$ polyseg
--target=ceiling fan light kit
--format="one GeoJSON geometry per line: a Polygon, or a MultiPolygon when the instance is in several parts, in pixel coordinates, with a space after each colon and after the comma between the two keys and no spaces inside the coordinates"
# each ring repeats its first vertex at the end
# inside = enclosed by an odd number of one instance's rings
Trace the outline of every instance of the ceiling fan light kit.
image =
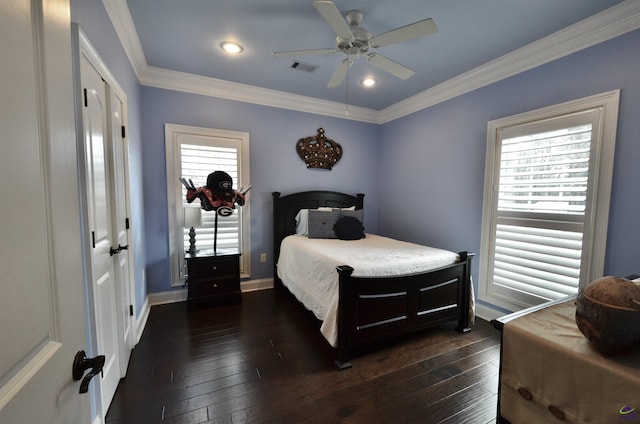
{"type": "Polygon", "coordinates": [[[426,36],[437,32],[437,26],[431,17],[372,37],[368,31],[360,26],[363,18],[362,11],[352,10],[346,13],[346,21],[332,0],[317,0],[312,3],[315,8],[336,35],[336,48],[284,51],[271,53],[275,57],[293,57],[305,55],[325,55],[339,53],[343,53],[348,56],[338,66],[329,81],[327,87],[332,88],[340,86],[346,78],[353,61],[361,56],[367,56],[367,62],[403,80],[410,78],[415,72],[411,69],[395,61],[377,53],[369,53],[369,50],[426,36]]]}

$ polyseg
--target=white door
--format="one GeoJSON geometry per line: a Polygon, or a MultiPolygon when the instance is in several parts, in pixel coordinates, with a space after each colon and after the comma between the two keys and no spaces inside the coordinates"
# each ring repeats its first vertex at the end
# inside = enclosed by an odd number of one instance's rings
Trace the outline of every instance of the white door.
{"type": "Polygon", "coordinates": [[[72,379],[72,365],[75,353],[86,348],[86,338],[80,219],[71,73],[69,0],[2,0],[0,4],[0,55],[2,59],[0,85],[0,138],[3,153],[0,157],[0,312],[0,422],[4,424],[41,423],[86,423],[90,421],[89,396],[79,394],[79,383],[72,379]]]}
{"type": "Polygon", "coordinates": [[[97,351],[106,357],[103,376],[100,382],[100,411],[105,415],[113,397],[120,378],[119,338],[118,333],[117,282],[115,260],[119,255],[111,253],[113,248],[118,248],[112,221],[112,198],[110,194],[111,185],[109,172],[112,156],[109,152],[108,103],[107,86],[93,66],[82,56],[81,61],[81,83],[84,99],[83,115],[84,141],[89,228],[91,241],[92,291],[96,330],[97,351]]]}
{"type": "Polygon", "coordinates": [[[119,338],[120,378],[125,376],[130,356],[135,343],[133,324],[133,305],[130,282],[131,263],[130,258],[131,253],[128,230],[129,230],[128,213],[127,173],[126,136],[124,122],[124,102],[114,90],[110,90],[111,141],[112,163],[112,177],[113,185],[112,196],[114,207],[114,211],[112,215],[116,241],[119,251],[116,257],[115,270],[116,274],[118,303],[118,328],[119,338]]]}

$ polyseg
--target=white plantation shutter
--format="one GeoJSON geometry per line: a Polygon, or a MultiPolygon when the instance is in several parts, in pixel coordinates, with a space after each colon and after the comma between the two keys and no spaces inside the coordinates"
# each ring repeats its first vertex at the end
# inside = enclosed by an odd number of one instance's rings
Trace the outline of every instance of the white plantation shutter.
{"type": "MultiPolygon", "coordinates": [[[[233,180],[235,190],[239,189],[238,180],[239,160],[238,149],[213,146],[190,144],[181,144],[180,148],[181,156],[181,174],[184,178],[192,180],[193,184],[197,187],[206,185],[207,176],[214,171],[223,171],[229,174],[233,180]]],[[[232,215],[226,217],[218,215],[217,249],[235,248],[241,251],[241,244],[240,215],[243,209],[237,206],[232,215]]],[[[215,228],[215,211],[208,211],[202,210],[202,226],[196,229],[196,248],[200,250],[208,250],[213,249],[215,228]]],[[[184,250],[189,250],[189,229],[183,229],[183,240],[184,250]]],[[[186,200],[186,189],[183,185],[182,190],[183,208],[189,205],[186,200]]],[[[192,203],[199,204],[198,199],[192,203]]]]}
{"type": "Polygon", "coordinates": [[[582,236],[589,170],[592,124],[506,139],[502,139],[495,244],[494,269],[494,284],[532,295],[544,300],[552,300],[577,292],[580,274],[580,261],[582,254],[582,236]]]}
{"type": "MultiPolygon", "coordinates": [[[[165,136],[168,208],[168,218],[171,278],[171,286],[183,286],[186,278],[185,252],[189,247],[189,229],[183,228],[185,207],[200,207],[200,202],[198,198],[190,204],[186,201],[186,188],[179,182],[180,177],[190,181],[197,187],[205,186],[208,175],[215,171],[224,171],[232,177],[235,191],[250,186],[249,156],[249,134],[243,132],[170,124],[165,124],[165,136]]],[[[242,279],[250,276],[251,253],[250,240],[250,194],[246,204],[241,207],[237,204],[231,216],[226,217],[218,215],[217,249],[237,249],[240,253],[240,272],[242,279]]],[[[196,249],[212,251],[214,246],[215,220],[216,216],[214,211],[202,211],[202,225],[196,227],[196,249]]]]}
{"type": "MultiPolygon", "coordinates": [[[[483,259],[480,272],[480,299],[513,310],[575,294],[593,278],[594,268],[591,264],[594,251],[604,252],[604,237],[598,236],[601,246],[594,248],[595,233],[606,231],[606,225],[596,231],[596,210],[594,199],[598,198],[598,186],[607,187],[598,180],[607,176],[610,186],[613,145],[603,149],[604,106],[586,108],[582,107],[552,116],[541,116],[537,119],[523,115],[490,123],[488,141],[481,252],[483,259]],[[607,172],[599,173],[602,155],[611,161],[604,166],[607,172]]],[[[600,195],[608,208],[608,192],[600,195]]]]}

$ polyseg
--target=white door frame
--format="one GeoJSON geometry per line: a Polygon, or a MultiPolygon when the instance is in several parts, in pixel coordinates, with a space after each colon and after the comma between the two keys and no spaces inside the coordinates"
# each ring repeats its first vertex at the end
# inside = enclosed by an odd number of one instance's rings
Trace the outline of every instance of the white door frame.
{"type": "Polygon", "coordinates": [[[128,166],[128,145],[126,135],[126,128],[127,104],[125,95],[109,86],[107,90],[109,109],[111,116],[110,120],[112,145],[113,167],[112,201],[114,213],[112,217],[114,234],[116,238],[114,244],[125,247],[119,251],[115,268],[118,276],[121,280],[117,287],[117,294],[123,308],[118,315],[121,378],[125,376],[131,352],[137,339],[135,333],[136,326],[133,297],[133,269],[131,261],[133,256],[131,250],[133,245],[130,233],[129,171],[128,166]],[[113,104],[117,102],[121,107],[116,108],[113,104]]]}
{"type": "Polygon", "coordinates": [[[78,189],[77,156],[75,137],[71,52],[69,41],[70,9],[68,0],[0,1],[0,55],[4,58],[0,83],[0,124],[4,154],[0,160],[0,191],[4,203],[0,209],[0,268],[2,272],[0,303],[0,420],[3,424],[44,422],[53,424],[87,423],[90,417],[90,397],[79,392],[81,384],[71,373],[76,352],[86,349],[85,305],[78,189]]]}
{"type": "MultiPolygon", "coordinates": [[[[72,24],[72,28],[74,84],[77,90],[76,97],[76,113],[82,115],[82,93],[80,81],[80,60],[83,55],[98,72],[107,84],[107,98],[111,98],[109,92],[114,92],[123,102],[123,124],[126,128],[128,121],[126,95],[101,58],[77,24],[72,24]]],[[[80,184],[82,232],[85,242],[83,247],[84,269],[86,277],[86,298],[89,356],[99,355],[97,341],[97,324],[92,281],[91,238],[88,215],[87,182],[81,177],[80,184]]],[[[129,248],[118,253],[127,255],[129,266],[128,287],[122,288],[128,291],[131,305],[135,306],[134,264],[133,241],[129,236],[129,248]]],[[[76,120],[78,139],[78,165],[79,175],[86,175],[84,140],[84,131],[81,117],[76,120]]],[[[118,339],[120,352],[126,349],[131,350],[138,339],[136,322],[135,307],[132,315],[128,315],[130,331],[125,342],[126,346],[122,345],[123,337],[120,333],[118,339]]],[[[128,140],[125,136],[124,141],[124,164],[125,192],[123,200],[125,204],[127,216],[131,217],[130,202],[128,156],[128,140]]],[[[91,395],[98,410],[94,411],[103,422],[107,411],[100,410],[101,400],[100,385],[96,384],[91,391],[91,395]]],[[[126,364],[120,364],[121,378],[126,375],[126,364]]],[[[118,332],[122,332],[125,325],[119,321],[118,332]]],[[[128,310],[130,305],[122,305],[128,310]]],[[[120,354],[121,358],[130,356],[120,354]]]]}

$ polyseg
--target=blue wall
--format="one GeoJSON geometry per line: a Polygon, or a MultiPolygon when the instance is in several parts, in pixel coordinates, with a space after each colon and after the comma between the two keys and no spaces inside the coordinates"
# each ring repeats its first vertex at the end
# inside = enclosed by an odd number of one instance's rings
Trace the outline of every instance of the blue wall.
{"type": "Polygon", "coordinates": [[[105,10],[101,0],[71,0],[71,20],[79,25],[127,96],[128,116],[128,126],[127,131],[129,164],[131,225],[130,236],[130,243],[133,247],[135,297],[137,314],[141,311],[147,296],[147,287],[142,276],[146,266],[144,224],[145,216],[145,210],[142,193],[142,184],[143,178],[141,132],[141,102],[140,87],[138,80],[105,10]]]}
{"type": "Polygon", "coordinates": [[[251,210],[251,246],[252,254],[251,279],[271,278],[273,274],[272,235],[272,191],[279,191],[283,194],[309,189],[323,189],[365,194],[365,225],[368,231],[374,231],[378,228],[377,171],[379,144],[379,126],[298,112],[149,87],[143,87],[142,92],[143,162],[146,217],[146,232],[147,276],[149,292],[170,291],[170,271],[168,237],[164,124],[168,123],[246,132],[250,133],[250,166],[252,190],[248,193],[251,210]],[[341,144],[344,151],[343,158],[330,170],[309,170],[297,155],[295,145],[298,139],[315,135],[319,127],[324,128],[326,136],[341,144]],[[267,253],[268,263],[259,263],[259,253],[267,253]]]}
{"type": "MultiPolygon", "coordinates": [[[[622,276],[639,273],[640,245],[637,241],[638,233],[637,212],[640,208],[640,177],[637,170],[640,156],[640,31],[633,32],[526,72],[386,124],[381,127],[380,172],[391,177],[380,180],[381,195],[395,204],[404,203],[403,219],[398,219],[394,209],[380,208],[380,232],[396,237],[456,250],[471,250],[479,253],[480,245],[487,123],[492,120],[620,88],[621,93],[605,266],[605,274],[622,276]],[[396,187],[406,187],[400,193],[396,187]]],[[[476,256],[473,275],[477,290],[478,263],[483,258],[476,256]]]]}
{"type": "MultiPolygon", "coordinates": [[[[640,184],[635,169],[640,160],[640,57],[640,31],[636,31],[381,126],[148,87],[140,87],[100,0],[72,0],[72,21],[78,22],[127,93],[129,105],[129,129],[133,235],[135,246],[137,307],[139,311],[147,293],[170,290],[168,248],[164,124],[171,123],[250,132],[251,172],[252,279],[269,278],[272,272],[271,223],[271,191],[280,191],[284,194],[307,189],[334,189],[352,193],[365,192],[366,230],[454,250],[471,250],[479,253],[487,121],[619,88],[621,96],[605,273],[621,275],[640,272],[635,263],[640,256],[640,246],[635,241],[637,230],[635,211],[640,208],[640,184]],[[327,135],[344,145],[344,159],[331,171],[308,170],[296,155],[294,144],[299,138],[314,135],[318,127],[324,127],[327,135]],[[267,252],[269,262],[262,264],[256,260],[261,252],[267,252]],[[147,270],[146,287],[141,276],[143,268],[147,270]]],[[[476,257],[473,276],[477,286],[477,270],[480,257],[476,257]]]]}

